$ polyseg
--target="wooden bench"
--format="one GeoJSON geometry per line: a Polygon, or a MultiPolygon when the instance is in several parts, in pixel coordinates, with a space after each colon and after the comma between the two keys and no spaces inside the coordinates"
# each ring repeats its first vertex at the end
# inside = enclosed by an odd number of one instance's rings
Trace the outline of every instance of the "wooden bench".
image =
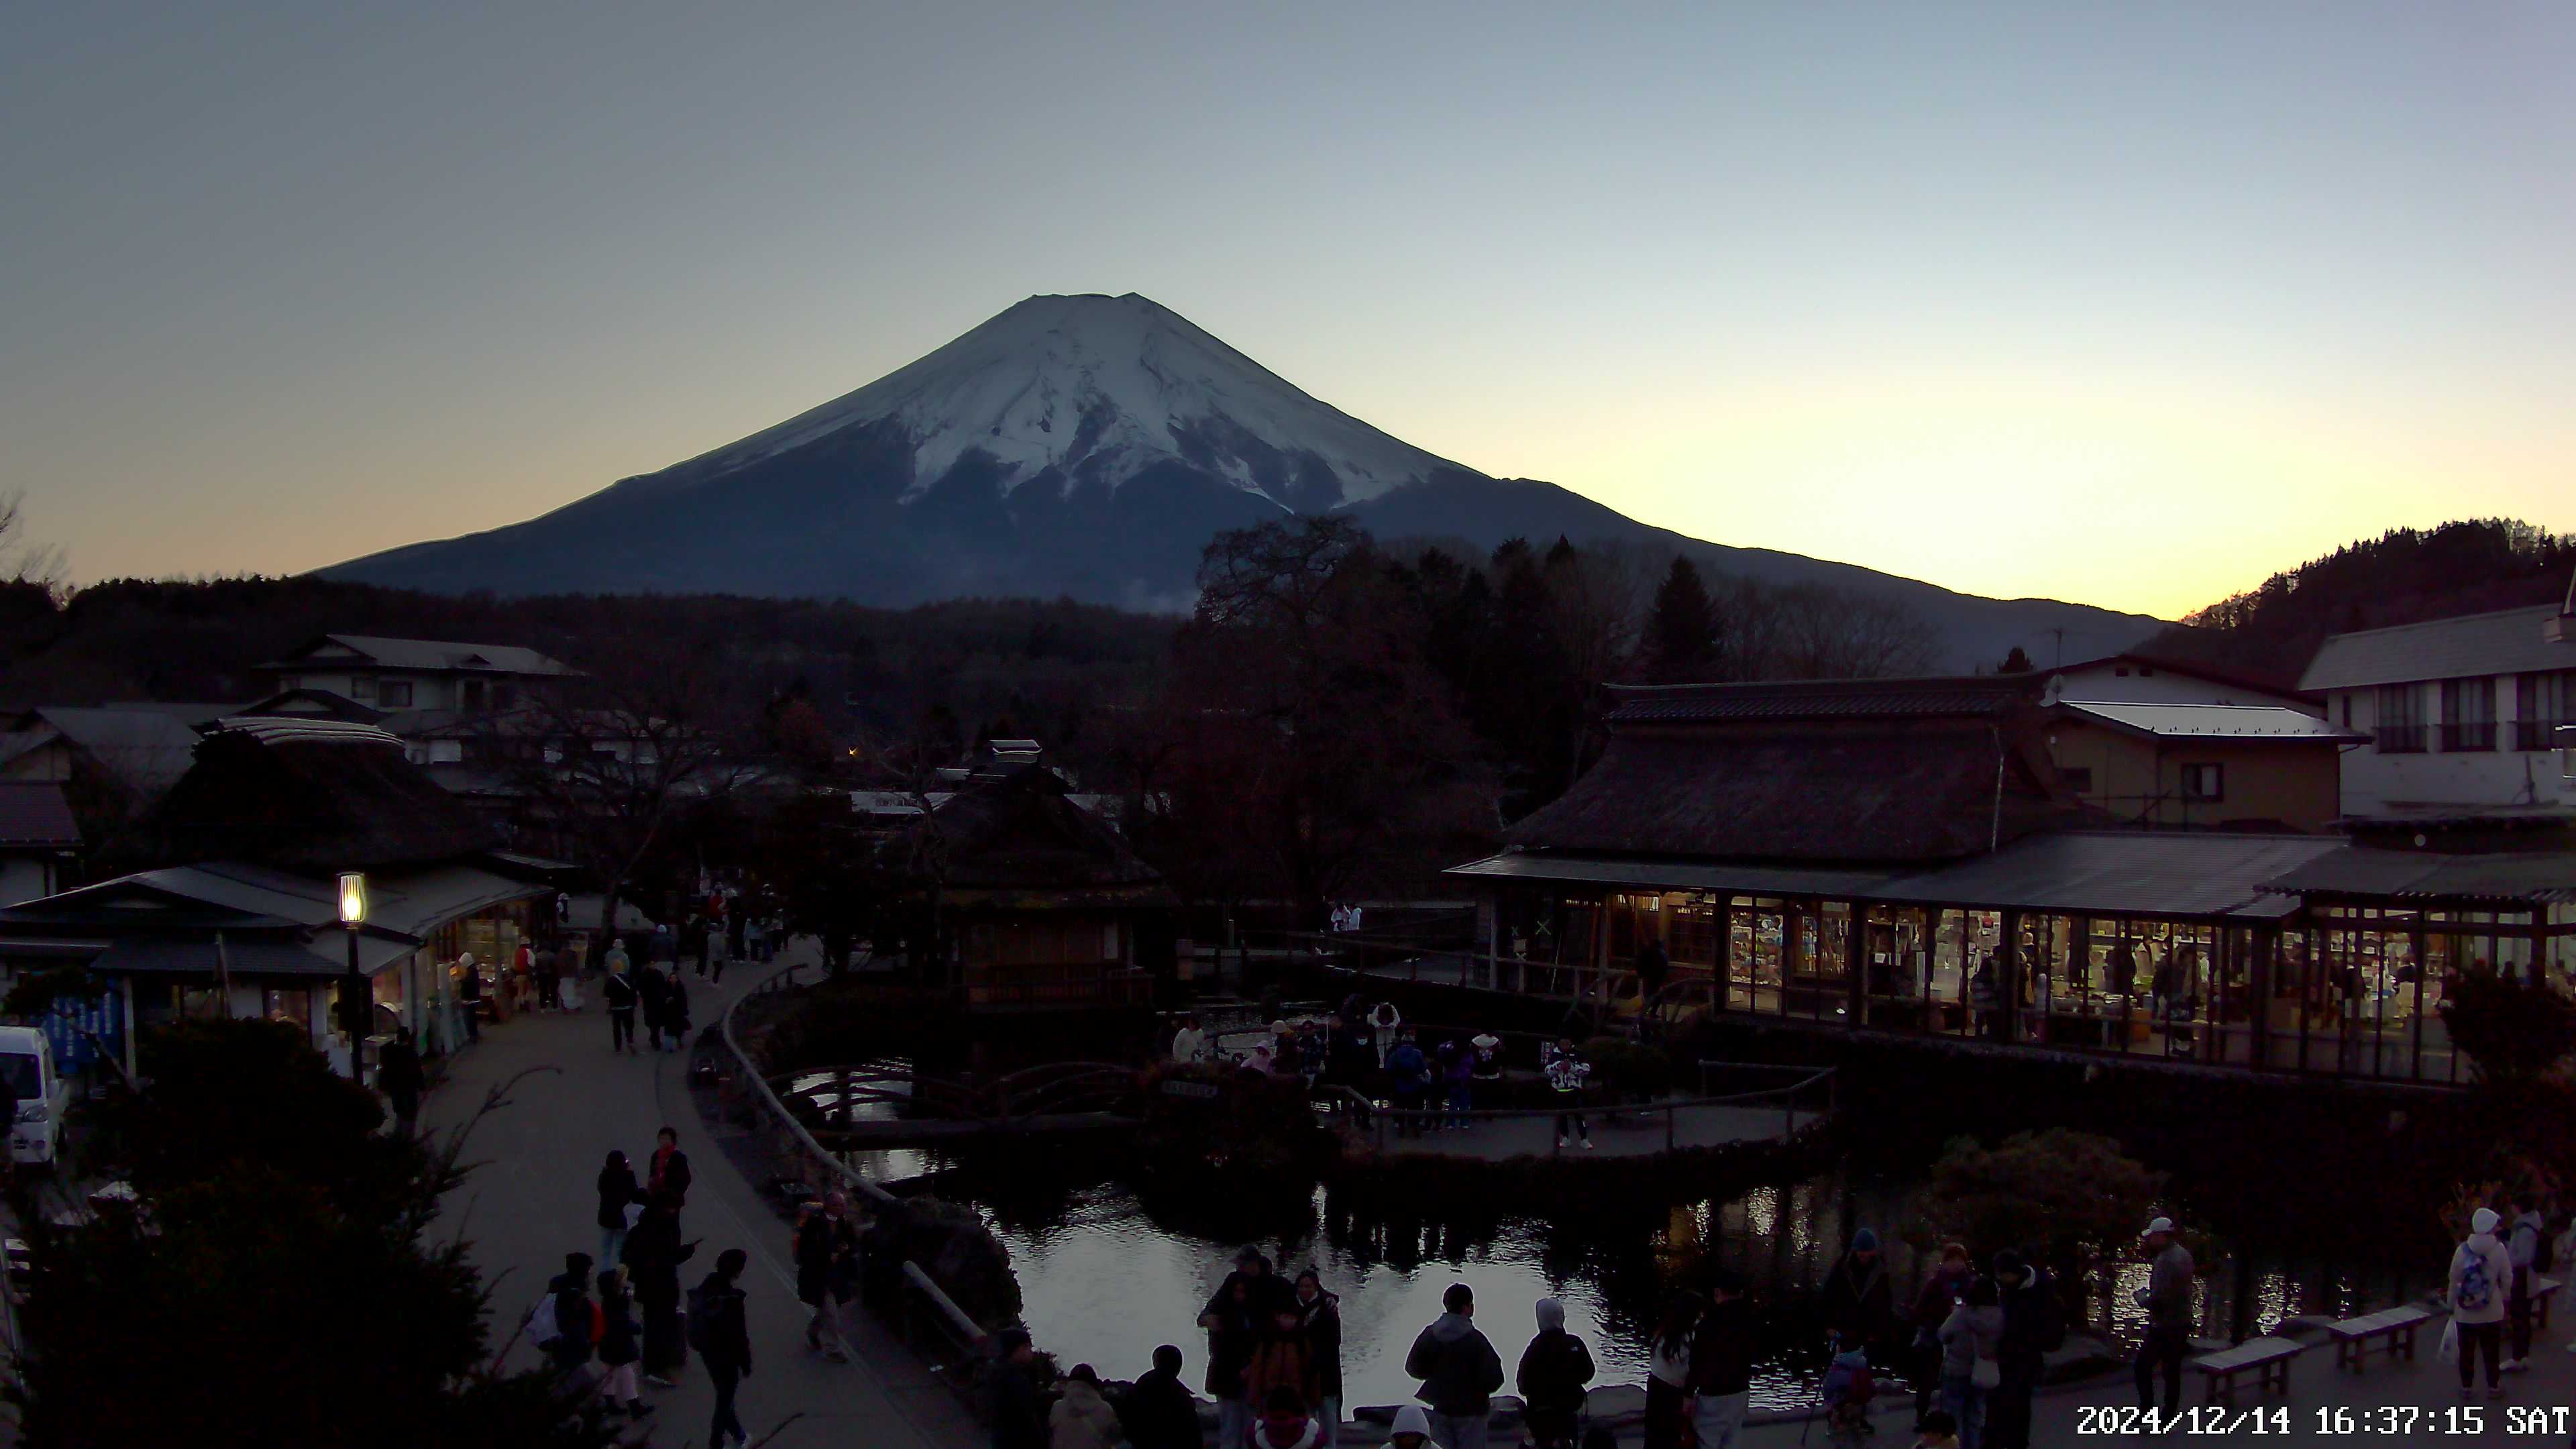
{"type": "Polygon", "coordinates": [[[2384,1340],[2388,1356],[2415,1360],[2419,1327],[2437,1316],[2432,1310],[2418,1306],[2401,1306],[2332,1322],[2324,1326],[2337,1347],[2337,1369],[2361,1370],[2373,1340],[2384,1340]]]}
{"type": "Polygon", "coordinates": [[[2235,1376],[2249,1371],[2257,1375],[2259,1391],[2288,1395],[2289,1365],[2307,1346],[2293,1340],[2260,1336],[2225,1350],[2189,1361],[2189,1367],[2206,1380],[2206,1404],[2226,1404],[2231,1402],[2235,1376]]]}

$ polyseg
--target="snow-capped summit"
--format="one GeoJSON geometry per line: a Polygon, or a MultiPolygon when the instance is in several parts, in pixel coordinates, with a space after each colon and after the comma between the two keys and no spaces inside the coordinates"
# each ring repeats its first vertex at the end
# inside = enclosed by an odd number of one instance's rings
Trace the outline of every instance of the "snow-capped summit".
{"type": "Polygon", "coordinates": [[[1190,607],[1204,550],[1214,536],[1298,515],[1343,511],[1382,539],[1446,540],[1488,550],[1507,539],[1615,541],[1690,552],[1704,570],[1784,582],[1813,581],[1903,599],[1942,632],[1958,668],[2054,637],[2085,656],[2116,652],[2151,633],[2156,622],[2041,601],[1983,601],[1844,564],[1686,540],[1545,481],[1493,478],[1422,451],[1310,396],[1170,310],[1135,294],[1031,297],[878,381],[755,434],[652,474],[623,480],[538,517],[475,534],[389,550],[324,571],[333,577],[440,592],[655,592],[832,597],[896,607],[976,596],[1058,597],[1160,611],[1190,607]]]}
{"type": "Polygon", "coordinates": [[[1181,316],[1141,295],[1035,295],[876,382],[671,470],[678,482],[715,478],[854,427],[884,426],[910,442],[911,476],[899,495],[906,503],[924,495],[973,454],[990,465],[989,483],[1006,495],[1043,480],[1064,494],[1090,484],[1114,489],[1156,463],[1183,463],[1290,510],[1309,511],[1373,499],[1404,485],[1471,471],[1394,438],[1303,392],[1181,316]]]}

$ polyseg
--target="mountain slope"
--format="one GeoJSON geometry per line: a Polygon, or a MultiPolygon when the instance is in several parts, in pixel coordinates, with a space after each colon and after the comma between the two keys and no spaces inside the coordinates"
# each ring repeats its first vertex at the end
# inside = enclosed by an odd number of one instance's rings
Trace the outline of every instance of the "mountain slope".
{"type": "Polygon", "coordinates": [[[1723,548],[1650,527],[1550,483],[1495,479],[1418,449],[1311,397],[1164,307],[1132,295],[1033,297],[876,382],[732,444],[601,491],[524,523],[372,555],[322,571],[330,577],[447,592],[696,592],[839,597],[890,607],[970,595],[1064,596],[1140,609],[1187,608],[1200,550],[1212,533],[1290,514],[1346,509],[1382,536],[1452,536],[1489,548],[1506,537],[1611,539],[1684,548],[1706,567],[1781,582],[1811,580],[1896,595],[1925,614],[1962,668],[1999,659],[2014,643],[2047,660],[2062,646],[2066,659],[2124,648],[2154,631],[2159,621],[2052,601],[1987,601],[1856,567],[1770,551],[1723,548]]]}

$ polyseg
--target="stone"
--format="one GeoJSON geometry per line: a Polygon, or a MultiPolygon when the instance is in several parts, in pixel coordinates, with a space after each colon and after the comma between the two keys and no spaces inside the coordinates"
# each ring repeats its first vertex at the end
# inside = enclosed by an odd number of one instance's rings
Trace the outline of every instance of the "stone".
{"type": "Polygon", "coordinates": [[[1640,1385],[1617,1384],[1593,1388],[1587,1396],[1585,1413],[1590,1422],[1622,1427],[1642,1422],[1646,1407],[1646,1389],[1640,1385]]]}

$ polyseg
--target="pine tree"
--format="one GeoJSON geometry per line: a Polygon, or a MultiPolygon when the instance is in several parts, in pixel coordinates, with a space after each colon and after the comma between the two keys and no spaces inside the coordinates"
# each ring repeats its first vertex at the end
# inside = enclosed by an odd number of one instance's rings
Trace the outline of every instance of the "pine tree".
{"type": "Polygon", "coordinates": [[[1997,670],[1998,674],[2006,675],[2030,673],[2035,667],[2023,648],[2018,645],[2013,645],[1997,670]]]}
{"type": "Polygon", "coordinates": [[[1687,557],[1677,556],[1655,595],[1645,643],[1649,670],[1656,683],[1679,683],[1706,680],[1714,674],[1718,650],[1715,609],[1695,566],[1687,557]]]}

